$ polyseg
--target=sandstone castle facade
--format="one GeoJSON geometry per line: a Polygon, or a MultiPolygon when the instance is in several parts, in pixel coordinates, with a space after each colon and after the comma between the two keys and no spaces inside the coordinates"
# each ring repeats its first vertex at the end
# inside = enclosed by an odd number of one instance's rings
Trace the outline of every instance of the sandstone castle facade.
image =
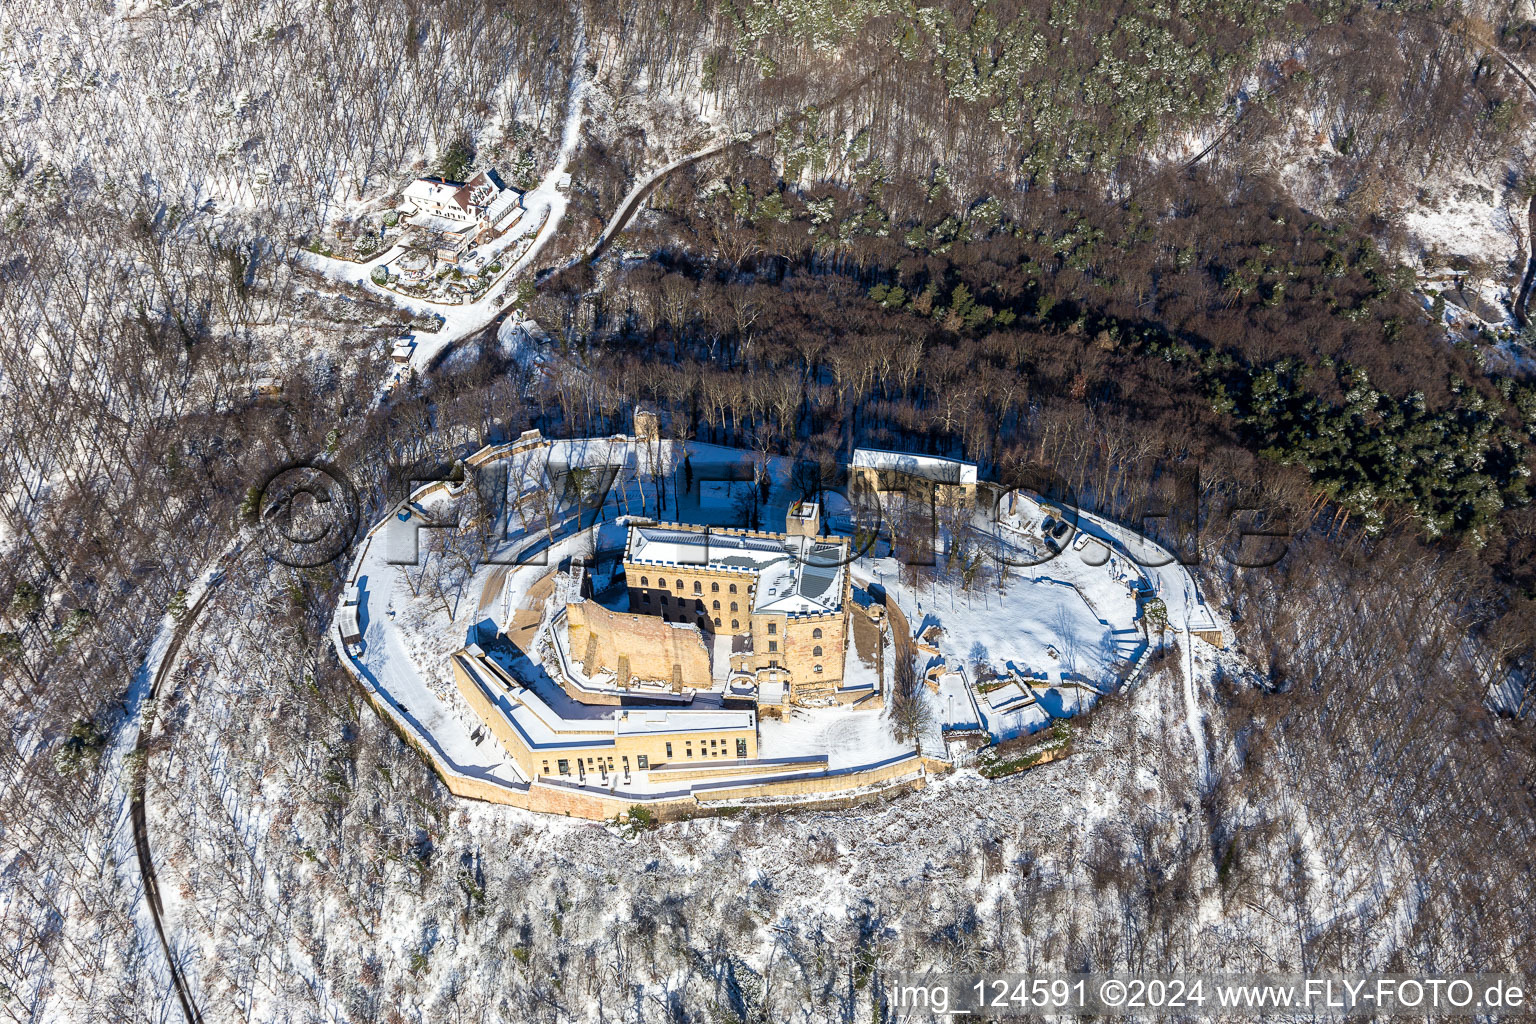
{"type": "Polygon", "coordinates": [[[762,704],[800,703],[831,698],[843,682],[850,606],[849,544],[846,539],[820,536],[820,509],[805,502],[789,512],[786,534],[668,523],[630,527],[623,563],[629,611],[613,611],[586,600],[567,606],[570,649],[589,673],[612,672],[622,687],[638,680],[669,683],[674,690],[710,688],[721,676],[752,681],[762,704]]]}

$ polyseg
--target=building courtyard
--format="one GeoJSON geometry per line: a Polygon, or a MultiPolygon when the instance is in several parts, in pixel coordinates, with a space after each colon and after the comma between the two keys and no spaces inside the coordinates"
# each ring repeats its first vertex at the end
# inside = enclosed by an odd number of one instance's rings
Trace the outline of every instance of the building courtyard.
{"type": "MultiPolygon", "coordinates": [[[[466,469],[497,488],[447,481],[421,488],[367,536],[334,632],[338,648],[379,709],[430,759],[455,793],[587,817],[619,817],[638,804],[671,816],[730,806],[866,798],[923,786],[932,772],[949,770],[977,745],[1043,730],[1133,683],[1149,644],[1141,607],[1167,580],[1138,566],[1127,541],[1099,526],[1082,524],[1083,541],[1038,564],[970,583],[900,565],[889,537],[858,529],[856,502],[914,488],[888,476],[892,467],[934,472],[943,488],[971,502],[998,554],[1037,552],[1054,543],[1051,507],[1017,498],[990,518],[972,477],[936,459],[861,458],[885,476],[872,485],[867,469],[851,476],[868,494],[852,500],[830,488],[799,494],[790,462],[715,446],[666,442],[642,427],[634,436],[566,441],[530,434],[468,457],[466,469]],[[914,663],[920,715],[893,715],[898,658],[914,663]],[[755,500],[740,501],[742,475],[755,500]]],[[[949,526],[939,530],[940,547],[960,543],[949,526]]]]}

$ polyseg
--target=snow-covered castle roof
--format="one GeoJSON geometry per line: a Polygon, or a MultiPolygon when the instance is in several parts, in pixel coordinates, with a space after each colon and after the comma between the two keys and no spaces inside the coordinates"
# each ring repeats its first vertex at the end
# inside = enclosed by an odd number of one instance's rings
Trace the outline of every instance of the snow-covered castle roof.
{"type": "Polygon", "coordinates": [[[633,562],[690,569],[702,568],[749,573],[757,577],[752,611],[791,614],[817,614],[837,611],[842,604],[844,544],[807,537],[791,537],[661,526],[631,526],[626,557],[633,562]]]}

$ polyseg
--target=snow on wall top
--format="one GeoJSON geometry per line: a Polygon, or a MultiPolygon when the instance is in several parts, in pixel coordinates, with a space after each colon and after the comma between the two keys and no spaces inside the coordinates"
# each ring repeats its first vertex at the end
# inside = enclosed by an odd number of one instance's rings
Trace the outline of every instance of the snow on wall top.
{"type": "Polygon", "coordinates": [[[748,711],[725,711],[714,709],[615,710],[607,717],[573,719],[564,716],[532,688],[524,685],[487,659],[470,655],[466,650],[453,655],[454,660],[469,674],[496,709],[517,731],[531,749],[544,749],[568,746],[608,746],[620,735],[712,732],[755,728],[755,713],[748,711]]]}
{"type": "Polygon", "coordinates": [[[616,735],[657,733],[716,731],[751,729],[754,725],[754,713],[746,711],[662,710],[633,710],[616,712],[616,735]]]}
{"type": "Polygon", "coordinates": [[[942,457],[864,448],[856,448],[850,465],[856,469],[862,468],[880,471],[894,471],[940,483],[975,485],[978,481],[978,470],[975,464],[942,457]]]}

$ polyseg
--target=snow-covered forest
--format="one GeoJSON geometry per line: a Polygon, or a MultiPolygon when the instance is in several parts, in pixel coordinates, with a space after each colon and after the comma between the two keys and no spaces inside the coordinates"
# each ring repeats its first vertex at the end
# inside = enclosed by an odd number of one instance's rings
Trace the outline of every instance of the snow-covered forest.
{"type": "MultiPolygon", "coordinates": [[[[1528,310],[1536,186],[1536,11],[1527,3],[1347,4],[813,0],[802,3],[292,2],[118,3],[12,0],[0,7],[0,681],[9,712],[0,758],[0,1014],[12,1021],[887,1020],[886,983],[898,970],[1536,971],[1530,903],[1536,844],[1536,398],[1528,310]],[[1073,756],[993,781],[966,767],[892,803],[619,828],[458,801],[363,701],[322,637],[341,590],[342,563],[298,570],[273,562],[250,535],[250,502],[276,466],[317,456],[346,470],[368,525],[415,481],[443,476],[468,452],[535,426],[556,437],[624,431],[640,405],[657,410],[669,435],[798,457],[836,485],[840,455],[857,443],[966,458],[1002,484],[1052,491],[1180,548],[1237,640],[1220,655],[1170,634],[1139,689],[1072,724],[1073,756]],[[445,324],[309,257],[328,236],[384,216],[411,178],[473,166],[532,189],[567,157],[571,183],[537,259],[486,310],[541,325],[538,337],[445,324]],[[411,329],[438,354],[384,393],[391,343],[411,329]],[[1270,557],[1241,557],[1256,528],[1290,536],[1270,557]]],[[[914,576],[954,580],[964,567],[943,557],[914,576]]]]}

